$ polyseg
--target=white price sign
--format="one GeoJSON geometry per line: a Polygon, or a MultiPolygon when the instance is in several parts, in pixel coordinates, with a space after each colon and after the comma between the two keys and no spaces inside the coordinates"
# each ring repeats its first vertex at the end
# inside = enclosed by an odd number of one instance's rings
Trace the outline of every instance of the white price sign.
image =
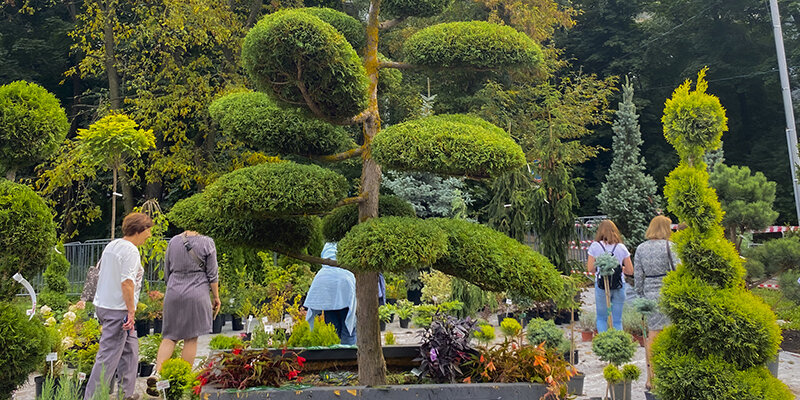
{"type": "Polygon", "coordinates": [[[56,352],[52,352],[46,355],[46,361],[49,362],[53,362],[57,361],[58,357],[58,355],[56,352]]]}
{"type": "Polygon", "coordinates": [[[156,384],[156,389],[160,391],[166,390],[166,389],[170,388],[170,381],[168,380],[161,380],[163,381],[158,381],[156,384]]]}
{"type": "Polygon", "coordinates": [[[86,373],[81,372],[81,373],[78,374],[79,382],[81,382],[81,383],[86,380],[86,373]]]}
{"type": "Polygon", "coordinates": [[[274,333],[274,326],[272,325],[265,325],[264,328],[266,333],[271,335],[272,334],[274,333]]]}
{"type": "Polygon", "coordinates": [[[513,304],[512,300],[507,298],[506,300],[506,304],[509,305],[509,306],[513,304]]]}

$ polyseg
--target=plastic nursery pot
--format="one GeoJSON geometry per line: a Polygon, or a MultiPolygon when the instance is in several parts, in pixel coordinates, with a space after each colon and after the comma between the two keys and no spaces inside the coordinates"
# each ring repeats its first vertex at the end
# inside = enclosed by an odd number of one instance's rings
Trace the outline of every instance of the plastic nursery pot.
{"type": "MultiPolygon", "coordinates": [[[[577,349],[573,351],[574,360],[574,364],[578,364],[579,362],[579,352],[577,349]]],[[[569,362],[570,361],[569,352],[570,351],[568,351],[563,354],[564,360],[568,361],[569,362]]]]}
{"type": "Polygon", "coordinates": [[[646,400],[658,400],[658,398],[655,394],[650,392],[651,391],[644,391],[646,400]]]}
{"type": "Polygon", "coordinates": [[[137,332],[137,336],[140,338],[146,336],[150,334],[150,325],[151,321],[147,320],[136,320],[135,323],[135,328],[137,332]]]}
{"type": "Polygon", "coordinates": [[[402,317],[399,321],[400,327],[404,329],[408,329],[410,321],[410,318],[402,319],[402,317]]]}
{"type": "MultiPolygon", "coordinates": [[[[36,397],[37,399],[41,398],[43,388],[46,378],[45,376],[38,376],[34,378],[35,387],[35,391],[36,397]]],[[[53,389],[57,389],[59,386],[59,378],[55,377],[57,378],[54,378],[54,382],[53,389]]]]}
{"type": "Polygon", "coordinates": [[[573,395],[582,395],[583,393],[585,378],[585,374],[579,372],[575,376],[571,377],[567,384],[567,388],[568,394],[573,395]]]}
{"type": "MultiPolygon", "coordinates": [[[[621,382],[613,385],[612,386],[614,393],[613,398],[617,400],[632,400],[632,382],[621,382]]],[[[606,397],[606,399],[611,400],[613,397],[606,397]]]]}
{"type": "Polygon", "coordinates": [[[154,319],[153,322],[153,333],[156,334],[161,333],[162,331],[163,322],[162,319],[154,319]]]}
{"type": "Polygon", "coordinates": [[[152,373],[154,368],[154,364],[142,362],[139,362],[139,376],[142,377],[148,377],[153,374],[152,373]]]}
{"type": "Polygon", "coordinates": [[[380,331],[385,331],[386,327],[386,322],[380,321],[380,331]]]}
{"type": "Polygon", "coordinates": [[[244,329],[242,318],[237,316],[232,316],[232,321],[231,319],[232,325],[232,330],[235,331],[240,331],[244,329]]]}
{"type": "Polygon", "coordinates": [[[213,320],[212,327],[212,333],[221,333],[223,325],[224,325],[224,317],[223,315],[219,315],[213,320]]]}
{"type": "Polygon", "coordinates": [[[781,353],[777,353],[774,358],[767,362],[767,367],[769,371],[773,377],[778,378],[779,361],[779,354],[781,353]]]}

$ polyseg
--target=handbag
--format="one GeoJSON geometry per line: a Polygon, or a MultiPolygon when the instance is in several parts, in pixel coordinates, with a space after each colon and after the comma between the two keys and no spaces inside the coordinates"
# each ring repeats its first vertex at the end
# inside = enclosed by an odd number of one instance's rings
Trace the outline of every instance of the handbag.
{"type": "Polygon", "coordinates": [[[80,300],[87,302],[93,301],[96,293],[100,270],[101,263],[102,259],[102,254],[97,263],[93,266],[88,269],[83,289],[81,295],[80,300]]]}

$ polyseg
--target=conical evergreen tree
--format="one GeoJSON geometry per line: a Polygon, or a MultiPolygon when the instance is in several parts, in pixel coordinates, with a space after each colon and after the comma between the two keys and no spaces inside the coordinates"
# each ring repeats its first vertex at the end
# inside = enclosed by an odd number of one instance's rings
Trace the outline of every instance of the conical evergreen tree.
{"type": "Polygon", "coordinates": [[[649,222],[656,214],[659,200],[656,194],[657,187],[652,177],[645,173],[645,160],[640,155],[640,147],[643,143],[633,98],[633,87],[627,79],[623,89],[623,100],[620,104],[616,119],[612,128],[615,135],[613,139],[613,162],[599,193],[600,210],[613,220],[625,237],[627,243],[633,247],[644,241],[644,234],[649,222]]]}

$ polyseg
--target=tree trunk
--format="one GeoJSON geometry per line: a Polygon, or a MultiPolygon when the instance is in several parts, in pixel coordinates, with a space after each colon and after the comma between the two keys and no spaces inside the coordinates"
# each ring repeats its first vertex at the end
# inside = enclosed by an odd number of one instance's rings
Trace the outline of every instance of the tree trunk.
{"type": "Polygon", "coordinates": [[[116,210],[116,206],[117,174],[117,170],[115,167],[113,170],[112,197],[112,201],[111,224],[111,232],[110,237],[112,240],[115,239],[115,230],[116,210]]]}
{"type": "Polygon", "coordinates": [[[135,205],[134,197],[132,188],[129,177],[127,173],[124,169],[119,169],[119,175],[120,183],[122,191],[123,199],[124,210],[126,215],[132,212],[135,205]]]}
{"type": "Polygon", "coordinates": [[[162,182],[159,181],[155,182],[151,182],[147,183],[145,191],[147,199],[155,199],[160,203],[164,199],[162,198],[163,192],[163,186],[162,182]]]}
{"type": "MultiPolygon", "coordinates": [[[[380,0],[372,0],[370,5],[367,30],[367,42],[365,54],[365,67],[370,80],[369,92],[370,96],[368,110],[370,115],[364,123],[364,140],[365,150],[362,155],[363,162],[360,195],[366,199],[359,204],[359,222],[363,223],[367,220],[378,216],[378,205],[381,174],[380,166],[371,157],[371,142],[380,130],[380,122],[377,99],[378,68],[377,50],[380,0]]],[[[386,369],[382,351],[378,315],[378,272],[366,272],[357,274],[357,286],[356,293],[358,304],[357,312],[358,330],[357,334],[359,379],[359,384],[370,386],[384,385],[386,381],[386,369]]]]}
{"type": "Polygon", "coordinates": [[[103,37],[105,53],[104,64],[107,74],[109,89],[109,98],[111,110],[121,110],[122,100],[120,90],[120,77],[116,66],[114,33],[113,29],[115,17],[115,11],[108,1],[105,8],[101,8],[104,20],[103,25],[103,37]]]}

